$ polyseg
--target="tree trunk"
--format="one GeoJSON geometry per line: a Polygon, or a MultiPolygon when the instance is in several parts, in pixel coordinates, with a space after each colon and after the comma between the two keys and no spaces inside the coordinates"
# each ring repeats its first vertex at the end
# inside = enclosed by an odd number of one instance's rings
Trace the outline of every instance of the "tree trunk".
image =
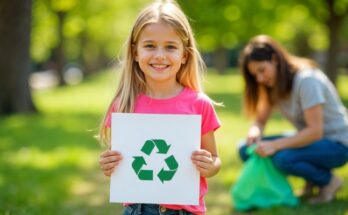
{"type": "Polygon", "coordinates": [[[28,80],[30,73],[30,56],[29,52],[32,2],[31,0],[14,0],[10,1],[6,0],[1,0],[0,3],[0,114],[7,114],[23,112],[36,112],[36,108],[33,104],[28,80]]]}
{"type": "Polygon", "coordinates": [[[66,83],[64,79],[64,72],[65,60],[64,45],[64,41],[63,28],[65,17],[66,12],[59,11],[57,12],[58,22],[58,45],[53,52],[54,55],[54,59],[56,63],[57,74],[59,79],[59,85],[61,86],[66,85],[66,83]]]}
{"type": "Polygon", "coordinates": [[[227,49],[223,47],[220,47],[216,49],[213,55],[213,65],[217,70],[219,74],[224,74],[228,66],[228,51],[227,49]]]}
{"type": "Polygon", "coordinates": [[[329,17],[327,21],[327,26],[329,30],[329,46],[327,54],[327,61],[326,65],[325,72],[334,85],[336,83],[338,72],[338,60],[337,62],[338,55],[340,48],[339,36],[339,32],[341,25],[343,17],[338,15],[334,12],[334,0],[328,0],[327,3],[328,5],[329,17]]]}

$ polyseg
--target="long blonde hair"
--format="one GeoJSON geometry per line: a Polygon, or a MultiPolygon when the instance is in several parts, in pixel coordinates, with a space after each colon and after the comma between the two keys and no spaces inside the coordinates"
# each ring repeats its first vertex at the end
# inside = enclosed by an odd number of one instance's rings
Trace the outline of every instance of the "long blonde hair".
{"type": "MultiPolygon", "coordinates": [[[[184,50],[187,54],[187,58],[186,63],[181,66],[176,78],[178,83],[184,86],[200,92],[202,91],[202,78],[201,74],[205,71],[205,65],[197,48],[192,29],[187,18],[177,3],[173,1],[165,1],[157,1],[142,10],[136,20],[130,35],[127,41],[124,59],[121,70],[122,74],[114,97],[106,113],[109,113],[115,102],[117,100],[116,108],[117,112],[128,113],[134,111],[136,97],[141,93],[145,91],[146,84],[144,75],[135,59],[134,55],[139,36],[144,27],[150,24],[159,23],[159,22],[168,24],[174,28],[183,42],[184,50]]],[[[105,126],[105,121],[107,116],[104,116],[100,130],[99,135],[101,142],[108,144],[109,140],[109,135],[105,126]]]]}

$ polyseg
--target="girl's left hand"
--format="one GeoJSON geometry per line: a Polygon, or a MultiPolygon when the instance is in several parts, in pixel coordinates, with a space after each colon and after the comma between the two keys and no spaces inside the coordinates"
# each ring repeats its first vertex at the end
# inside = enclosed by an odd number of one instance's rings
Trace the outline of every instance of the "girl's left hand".
{"type": "Polygon", "coordinates": [[[192,154],[191,158],[198,171],[200,172],[201,176],[207,177],[208,176],[215,170],[215,164],[214,166],[215,161],[215,157],[208,151],[203,149],[199,149],[201,150],[194,151],[192,154]]]}
{"type": "Polygon", "coordinates": [[[261,157],[265,157],[273,155],[277,150],[276,146],[274,141],[261,141],[256,144],[257,146],[255,150],[257,154],[261,156],[261,157]]]}

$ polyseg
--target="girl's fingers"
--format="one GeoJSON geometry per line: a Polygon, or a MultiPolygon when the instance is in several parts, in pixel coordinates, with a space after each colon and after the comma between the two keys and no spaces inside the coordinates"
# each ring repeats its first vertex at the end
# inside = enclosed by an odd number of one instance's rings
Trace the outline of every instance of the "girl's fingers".
{"type": "Polygon", "coordinates": [[[199,156],[195,156],[197,157],[193,157],[192,160],[196,167],[199,171],[202,170],[206,170],[210,169],[214,162],[212,158],[211,157],[199,156]]]}
{"type": "Polygon", "coordinates": [[[213,159],[211,157],[201,156],[198,160],[198,161],[203,163],[206,164],[212,164],[213,163],[213,159]]]}
{"type": "Polygon", "coordinates": [[[114,168],[104,171],[104,175],[107,176],[111,176],[112,172],[113,174],[114,168]]]}
{"type": "Polygon", "coordinates": [[[106,150],[100,154],[99,161],[100,168],[103,170],[105,176],[111,176],[112,173],[117,165],[119,164],[120,160],[122,160],[122,157],[120,153],[116,151],[106,150]]]}
{"type": "Polygon", "coordinates": [[[101,153],[100,158],[112,156],[120,156],[121,154],[117,151],[105,150],[107,151],[102,152],[102,155],[101,153]]]}
{"type": "Polygon", "coordinates": [[[107,171],[114,168],[114,167],[118,165],[118,162],[116,162],[112,163],[104,164],[100,166],[102,170],[107,171]]]}
{"type": "Polygon", "coordinates": [[[112,153],[106,153],[101,155],[99,159],[99,164],[101,165],[109,163],[116,162],[122,159],[122,157],[120,153],[116,152],[112,153]]]}
{"type": "Polygon", "coordinates": [[[200,169],[205,169],[203,170],[209,169],[210,165],[207,165],[207,163],[199,161],[198,161],[194,163],[196,164],[196,166],[200,169]]]}
{"type": "Polygon", "coordinates": [[[109,163],[117,162],[121,160],[122,158],[122,157],[118,155],[119,156],[112,156],[100,158],[99,163],[101,165],[109,163]]]}
{"type": "Polygon", "coordinates": [[[210,157],[212,156],[210,152],[206,150],[197,150],[199,151],[195,151],[192,153],[192,157],[198,157],[196,158],[203,157],[210,157]]]}

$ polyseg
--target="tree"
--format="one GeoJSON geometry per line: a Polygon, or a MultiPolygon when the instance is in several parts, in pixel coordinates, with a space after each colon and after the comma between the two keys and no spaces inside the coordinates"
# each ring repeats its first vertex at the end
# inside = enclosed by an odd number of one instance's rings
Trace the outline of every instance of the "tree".
{"type": "Polygon", "coordinates": [[[336,82],[338,71],[338,63],[337,59],[340,48],[339,34],[342,27],[343,21],[348,15],[348,10],[346,6],[347,2],[336,0],[338,1],[330,0],[326,0],[329,15],[325,23],[329,30],[329,47],[327,53],[327,57],[326,72],[330,80],[335,84],[336,82]]]}
{"type": "Polygon", "coordinates": [[[7,114],[21,112],[35,112],[36,109],[32,101],[28,79],[30,72],[30,58],[29,54],[30,38],[31,14],[32,0],[12,0],[14,1],[1,0],[0,3],[0,114],[7,114]]]}
{"type": "Polygon", "coordinates": [[[348,10],[347,3],[348,5],[348,0],[319,0],[321,1],[313,0],[307,0],[302,2],[308,7],[311,12],[311,15],[317,22],[322,24],[324,29],[327,29],[327,49],[325,67],[325,71],[330,80],[335,84],[337,79],[339,63],[338,62],[339,53],[341,48],[342,42],[340,39],[340,36],[343,31],[343,27],[344,22],[348,17],[348,10]]]}

